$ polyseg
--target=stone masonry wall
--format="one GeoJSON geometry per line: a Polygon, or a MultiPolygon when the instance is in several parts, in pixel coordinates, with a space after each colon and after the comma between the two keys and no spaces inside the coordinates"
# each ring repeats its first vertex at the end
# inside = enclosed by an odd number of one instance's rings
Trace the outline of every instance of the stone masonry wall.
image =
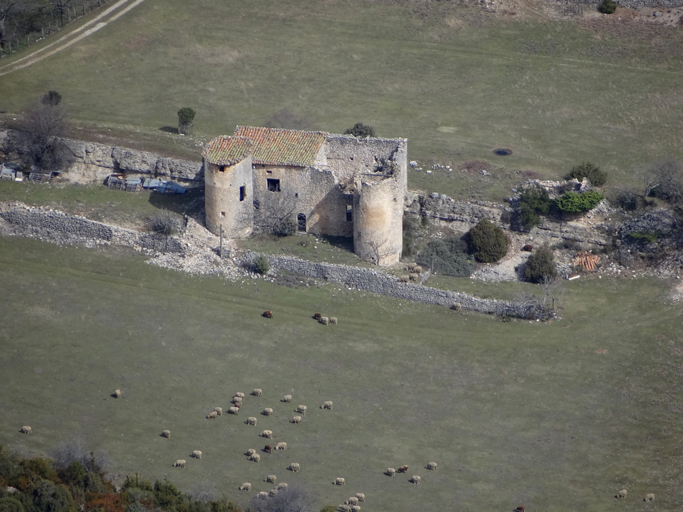
{"type": "MultiPolygon", "coordinates": [[[[660,8],[664,9],[669,8],[674,8],[683,6],[683,0],[616,0],[616,2],[619,6],[632,8],[636,9],[646,7],[660,8]]],[[[560,1],[554,0],[546,0],[549,2],[554,4],[581,5],[601,5],[603,0],[564,0],[560,1]]]]}

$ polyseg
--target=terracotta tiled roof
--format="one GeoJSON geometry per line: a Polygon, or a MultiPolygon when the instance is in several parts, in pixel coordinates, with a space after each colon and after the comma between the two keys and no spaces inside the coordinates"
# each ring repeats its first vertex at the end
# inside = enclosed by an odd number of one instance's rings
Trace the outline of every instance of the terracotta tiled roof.
{"type": "Polygon", "coordinates": [[[313,164],[320,149],[325,140],[325,134],[321,132],[314,132],[272,128],[236,126],[235,136],[248,137],[254,141],[253,154],[253,164],[308,166],[313,164]]]}
{"type": "Polygon", "coordinates": [[[243,160],[251,153],[253,146],[253,141],[249,138],[243,137],[219,136],[212,140],[206,145],[202,156],[209,162],[216,165],[233,165],[243,160]]]}

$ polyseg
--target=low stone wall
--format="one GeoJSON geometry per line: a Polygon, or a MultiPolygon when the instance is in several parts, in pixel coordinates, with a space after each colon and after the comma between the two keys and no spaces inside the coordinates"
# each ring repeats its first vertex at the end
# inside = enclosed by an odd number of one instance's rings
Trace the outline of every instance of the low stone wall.
{"type": "MultiPolygon", "coordinates": [[[[646,7],[667,9],[668,8],[674,8],[683,6],[683,0],[616,0],[616,2],[619,6],[637,9],[646,7]]],[[[564,0],[560,1],[556,0],[545,0],[554,4],[579,5],[593,5],[597,6],[602,4],[603,0],[564,0]]]]}
{"type": "MultiPolygon", "coordinates": [[[[271,268],[277,271],[283,271],[310,278],[321,279],[348,287],[407,300],[450,307],[455,303],[459,303],[463,310],[473,311],[486,314],[506,315],[523,318],[528,318],[533,311],[529,306],[501,300],[481,299],[462,293],[437,289],[416,284],[402,283],[395,277],[376,270],[336,264],[310,262],[291,257],[283,256],[263,255],[268,258],[271,268]]],[[[243,264],[251,265],[260,254],[251,252],[244,256],[243,264]]]]}
{"type": "Polygon", "coordinates": [[[126,246],[140,249],[166,253],[170,252],[176,253],[185,251],[185,244],[176,237],[170,237],[149,233],[139,232],[97,222],[78,216],[73,216],[58,211],[40,208],[28,207],[20,203],[0,205],[0,231],[11,235],[22,236],[60,244],[83,244],[87,245],[98,244],[109,244],[126,246]]]}
{"type": "MultiPolygon", "coordinates": [[[[101,144],[68,139],[62,139],[67,149],[68,171],[64,176],[67,180],[80,183],[102,183],[108,175],[120,172],[143,177],[155,177],[175,180],[190,186],[194,184],[203,186],[204,176],[203,163],[199,160],[195,161],[167,158],[154,153],[101,144]]],[[[18,141],[18,132],[12,130],[0,131],[0,153],[4,153],[9,158],[16,158],[20,153],[20,145],[18,141]]]]}

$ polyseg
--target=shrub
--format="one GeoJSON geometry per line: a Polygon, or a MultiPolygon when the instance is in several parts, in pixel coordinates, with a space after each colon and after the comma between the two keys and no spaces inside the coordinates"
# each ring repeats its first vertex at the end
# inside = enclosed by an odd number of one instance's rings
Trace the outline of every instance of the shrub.
{"type": "Polygon", "coordinates": [[[616,11],[617,5],[613,0],[603,0],[602,4],[600,6],[600,12],[601,12],[605,14],[612,14],[616,11]]]}
{"type": "Polygon", "coordinates": [[[42,104],[47,105],[54,107],[58,105],[62,101],[62,96],[56,91],[51,90],[43,96],[41,100],[42,104]]]}
{"type": "Polygon", "coordinates": [[[188,107],[183,107],[178,112],[178,132],[181,134],[189,134],[192,132],[193,122],[196,114],[194,110],[188,107]]]}
{"type": "Polygon", "coordinates": [[[678,161],[671,159],[655,162],[646,169],[642,178],[645,183],[645,197],[656,197],[664,200],[674,205],[683,203],[683,167],[678,161]]]}
{"type": "Polygon", "coordinates": [[[467,253],[467,245],[462,239],[462,237],[455,236],[444,239],[436,239],[429,242],[424,250],[419,253],[416,259],[417,263],[426,268],[430,268],[441,274],[459,277],[467,277],[471,275],[474,269],[475,265],[471,258],[467,253]]]}
{"type": "Polygon", "coordinates": [[[617,205],[626,211],[636,211],[640,205],[641,200],[636,192],[632,188],[626,187],[616,187],[609,190],[607,196],[610,203],[617,205]]]}
{"type": "Polygon", "coordinates": [[[529,256],[526,263],[525,272],[525,278],[532,282],[539,283],[557,277],[557,271],[553,253],[547,245],[545,245],[529,256]]]}
{"type": "Polygon", "coordinates": [[[659,237],[660,237],[660,233],[656,232],[631,232],[628,236],[635,241],[645,243],[649,243],[656,242],[659,237]]]}
{"type": "Polygon", "coordinates": [[[547,214],[551,203],[547,190],[539,185],[528,188],[522,192],[520,202],[521,223],[528,229],[535,227],[540,223],[540,214],[547,214]]]}
{"type": "Polygon", "coordinates": [[[292,216],[290,216],[280,220],[276,220],[273,224],[272,229],[272,234],[279,237],[292,236],[297,232],[297,224],[294,220],[292,216]]]}
{"type": "Polygon", "coordinates": [[[151,216],[149,220],[149,228],[154,232],[165,236],[169,236],[178,232],[178,224],[171,213],[166,211],[161,211],[151,216]]]}
{"type": "Polygon", "coordinates": [[[362,123],[356,123],[353,127],[346,130],[343,134],[348,134],[357,137],[375,137],[375,131],[373,127],[366,125],[362,123]]]}
{"type": "Polygon", "coordinates": [[[20,502],[12,498],[6,497],[0,499],[0,512],[24,512],[24,508],[20,502]]]}
{"type": "Polygon", "coordinates": [[[270,265],[268,260],[266,256],[260,254],[254,261],[254,270],[258,273],[262,275],[267,274],[270,269],[270,265]]]}
{"type": "Polygon", "coordinates": [[[588,191],[582,193],[570,192],[566,192],[560,197],[554,200],[554,204],[557,208],[559,210],[564,213],[581,213],[586,212],[596,207],[604,197],[604,195],[593,191],[588,191]]]}
{"type": "Polygon", "coordinates": [[[584,162],[572,168],[570,172],[565,175],[565,179],[574,179],[581,181],[585,178],[587,178],[593,186],[599,187],[605,184],[607,180],[607,173],[596,166],[589,162],[584,162]]]}
{"type": "Polygon", "coordinates": [[[508,248],[509,242],[502,229],[498,228],[487,219],[484,219],[469,231],[469,241],[471,246],[471,250],[478,261],[486,263],[492,263],[497,261],[506,255],[508,248]]]}

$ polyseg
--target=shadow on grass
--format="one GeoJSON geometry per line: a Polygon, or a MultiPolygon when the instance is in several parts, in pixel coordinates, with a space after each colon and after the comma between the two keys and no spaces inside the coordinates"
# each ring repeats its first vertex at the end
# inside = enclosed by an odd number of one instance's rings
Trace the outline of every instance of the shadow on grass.
{"type": "Polygon", "coordinates": [[[163,126],[158,129],[161,131],[174,134],[179,134],[177,127],[165,126],[163,126]]]}
{"type": "Polygon", "coordinates": [[[149,193],[149,203],[156,208],[161,210],[165,210],[182,215],[188,215],[199,212],[204,203],[204,192],[202,188],[193,188],[187,190],[186,194],[165,194],[154,192],[149,193]]]}
{"type": "Polygon", "coordinates": [[[354,254],[354,245],[352,237],[336,236],[332,236],[324,235],[319,237],[332,246],[349,252],[354,254]]]}

